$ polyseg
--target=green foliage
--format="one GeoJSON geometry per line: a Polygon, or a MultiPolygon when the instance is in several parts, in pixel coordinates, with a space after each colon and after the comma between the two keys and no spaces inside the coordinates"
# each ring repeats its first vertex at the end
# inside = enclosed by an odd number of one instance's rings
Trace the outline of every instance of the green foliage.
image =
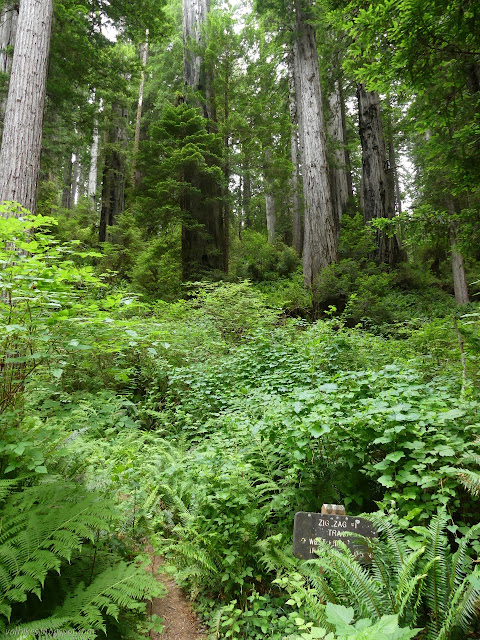
{"type": "Polygon", "coordinates": [[[150,240],[145,248],[136,256],[135,261],[129,273],[134,289],[148,298],[167,300],[174,300],[179,298],[181,292],[180,243],[178,239],[181,231],[179,226],[172,226],[171,231],[167,238],[163,236],[150,240]]]}
{"type": "Polygon", "coordinates": [[[339,247],[339,254],[341,258],[348,258],[363,262],[367,260],[374,250],[374,234],[371,227],[366,226],[361,213],[359,211],[354,215],[346,215],[342,217],[339,247]]]}
{"type": "Polygon", "coordinates": [[[381,514],[368,516],[373,520],[379,533],[379,538],[370,540],[360,537],[368,546],[372,561],[372,566],[362,566],[349,549],[339,540],[334,548],[323,542],[319,547],[319,560],[312,563],[322,567],[322,574],[315,581],[319,589],[319,597],[331,602],[349,603],[359,615],[375,618],[385,615],[398,615],[399,619],[411,625],[426,624],[427,638],[446,640],[457,635],[459,628],[467,634],[475,617],[475,603],[478,598],[480,584],[478,572],[467,552],[468,546],[477,535],[478,525],[458,540],[457,551],[451,552],[446,533],[448,518],[443,512],[432,518],[430,526],[421,530],[422,545],[415,551],[410,550],[405,536],[381,514]],[[425,618],[424,605],[428,610],[425,618]]]}
{"type": "Polygon", "coordinates": [[[0,262],[2,266],[0,277],[1,296],[0,301],[0,332],[2,336],[2,368],[3,372],[0,390],[0,413],[14,405],[23,388],[25,380],[41,363],[50,359],[57,348],[57,343],[52,334],[53,327],[64,320],[68,313],[67,309],[74,310],[88,290],[101,286],[91,267],[77,265],[72,257],[87,258],[95,254],[79,251],[75,243],[68,245],[58,245],[43,231],[54,223],[53,219],[40,216],[33,217],[23,210],[22,217],[0,218],[0,262]]]}
{"type": "MultiPolygon", "coordinates": [[[[465,470],[476,473],[478,416],[478,314],[474,308],[456,321],[463,343],[464,365],[452,316],[425,321],[409,318],[387,339],[358,328],[348,328],[349,312],[313,324],[284,317],[280,310],[283,295],[272,283],[295,287],[295,280],[277,279],[264,286],[246,281],[188,285],[186,300],[147,304],[125,289],[103,286],[84,265],[92,254],[61,245],[39,229],[27,239],[23,229],[33,223],[14,220],[4,227],[3,277],[13,300],[1,308],[8,349],[15,353],[43,353],[35,368],[22,378],[0,419],[0,492],[4,497],[5,605],[12,608],[10,627],[31,623],[93,629],[116,639],[137,626],[140,602],[160,589],[129,562],[132,547],[148,539],[175,567],[178,578],[196,599],[219,637],[259,638],[377,638],[381,633],[408,639],[415,632],[404,627],[424,626],[431,638],[461,637],[472,627],[479,583],[473,555],[478,548],[475,499],[464,491],[465,470]],[[361,565],[341,547],[322,547],[320,559],[303,565],[291,555],[292,516],[296,510],[319,511],[323,502],[344,503],[351,514],[383,506],[391,520],[371,516],[384,531],[372,544],[372,567],[361,565]],[[16,589],[9,559],[23,562],[16,589]],[[17,244],[33,250],[23,257],[10,244],[15,236],[17,244]],[[439,507],[447,507],[452,520],[436,515],[439,507]],[[322,598],[340,608],[325,610],[322,598]],[[320,576],[317,563],[326,564],[320,576]]],[[[379,296],[389,282],[417,283],[419,292],[428,286],[413,269],[404,268],[395,275],[373,272],[369,288],[379,296]]]]}
{"type": "Polygon", "coordinates": [[[90,493],[73,484],[67,484],[50,476],[45,483],[23,489],[3,499],[0,556],[1,591],[0,600],[0,628],[2,632],[13,633],[27,611],[29,620],[35,620],[37,627],[45,629],[66,628],[106,631],[106,622],[111,617],[117,621],[122,610],[143,611],[143,599],[161,593],[161,587],[141,568],[116,561],[113,555],[108,566],[99,572],[95,565],[97,552],[102,553],[100,538],[104,539],[112,529],[111,524],[115,513],[114,508],[99,495],[90,493]],[[52,594],[52,572],[73,573],[65,564],[79,562],[79,554],[89,540],[95,551],[90,566],[88,583],[79,582],[75,589],[67,595],[64,590],[65,585],[57,585],[52,594]],[[42,599],[41,617],[36,618],[40,613],[34,598],[42,599]]]}
{"type": "Polygon", "coordinates": [[[245,230],[242,234],[242,240],[236,240],[232,247],[232,252],[230,272],[238,278],[247,278],[255,282],[260,282],[273,280],[290,275],[298,267],[298,257],[293,249],[281,243],[274,245],[268,242],[264,234],[251,230],[245,230]]]}
{"type": "Polygon", "coordinates": [[[257,287],[264,295],[267,302],[271,307],[283,309],[286,315],[308,319],[312,317],[312,294],[311,289],[305,289],[302,270],[299,267],[290,277],[280,278],[273,281],[259,283],[257,287]]]}
{"type": "Polygon", "coordinates": [[[393,334],[405,323],[414,323],[423,324],[426,320],[436,316],[441,317],[454,308],[454,301],[450,296],[443,292],[437,279],[412,266],[402,265],[395,271],[387,272],[368,260],[360,270],[356,261],[349,257],[327,267],[319,274],[315,284],[314,299],[321,309],[325,309],[332,305],[342,313],[342,317],[353,326],[360,323],[363,327],[382,334],[393,334]]]}
{"type": "MultiPolygon", "coordinates": [[[[99,290],[100,283],[89,267],[78,266],[76,262],[91,257],[91,253],[79,251],[75,245],[59,245],[41,229],[53,221],[42,216],[32,217],[25,214],[25,218],[0,218],[1,258],[2,262],[0,315],[5,353],[2,366],[0,420],[0,456],[2,515],[0,538],[0,629],[7,634],[28,634],[34,630],[77,629],[108,633],[111,638],[118,633],[130,634],[124,619],[127,610],[141,617],[145,607],[144,600],[163,591],[157,582],[135,563],[127,563],[114,550],[118,513],[114,503],[98,492],[89,492],[79,484],[76,472],[81,471],[74,444],[76,439],[67,437],[68,420],[48,421],[47,414],[62,402],[43,401],[43,415],[25,410],[33,386],[46,372],[58,383],[67,365],[68,352],[82,346],[69,330],[69,320],[81,311],[87,292],[92,296],[99,290]],[[65,473],[64,477],[53,474],[54,470],[65,473]]],[[[132,630],[138,621],[130,624],[132,630]]]]}
{"type": "Polygon", "coordinates": [[[292,636],[290,640],[312,640],[316,638],[325,638],[325,640],[333,640],[341,638],[346,638],[350,640],[382,640],[387,637],[393,640],[408,640],[416,636],[421,629],[414,629],[400,628],[398,622],[398,616],[394,615],[382,617],[374,623],[368,618],[363,618],[353,624],[354,613],[353,609],[328,602],[326,606],[325,618],[330,627],[334,627],[334,631],[328,634],[325,629],[314,627],[312,623],[303,624],[301,618],[297,622],[299,627],[306,630],[299,635],[292,636]]]}
{"type": "Polygon", "coordinates": [[[208,194],[202,194],[198,182],[198,176],[215,181],[219,184],[223,184],[223,174],[220,164],[222,152],[222,140],[217,134],[209,132],[205,120],[196,109],[182,102],[177,106],[166,106],[160,119],[151,125],[149,140],[144,142],[139,165],[144,175],[138,194],[135,216],[139,224],[146,234],[150,235],[158,233],[162,227],[167,227],[173,218],[187,225],[195,225],[195,221],[191,219],[186,202],[188,198],[208,198],[208,194]]]}
{"type": "Polygon", "coordinates": [[[196,294],[194,305],[198,307],[201,315],[208,319],[219,331],[222,337],[228,341],[235,341],[262,328],[266,328],[273,325],[277,315],[275,310],[268,308],[261,296],[253,289],[247,280],[242,283],[227,283],[218,285],[208,284],[200,285],[196,294]]]}

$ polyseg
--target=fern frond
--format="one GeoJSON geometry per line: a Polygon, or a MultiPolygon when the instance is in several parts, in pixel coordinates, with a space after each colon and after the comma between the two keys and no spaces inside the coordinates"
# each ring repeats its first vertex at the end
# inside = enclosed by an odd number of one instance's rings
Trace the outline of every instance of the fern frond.
{"type": "Polygon", "coordinates": [[[262,554],[259,561],[264,565],[267,571],[280,573],[286,570],[293,570],[298,564],[298,562],[291,552],[291,547],[283,548],[279,546],[281,536],[276,535],[256,543],[256,546],[261,550],[262,554]]]}
{"type": "Polygon", "coordinates": [[[25,601],[29,593],[40,594],[46,577],[50,571],[59,571],[63,561],[70,558],[73,551],[79,549],[87,539],[93,539],[97,530],[107,528],[112,516],[105,507],[105,501],[100,502],[97,496],[86,492],[77,486],[52,482],[44,485],[29,487],[20,492],[12,494],[5,502],[3,513],[3,525],[9,535],[2,536],[0,547],[0,605],[8,608],[10,603],[25,601]],[[15,525],[10,529],[9,523],[15,525]]]}
{"type": "MultiPolygon", "coordinates": [[[[463,468],[459,468],[456,473],[461,482],[465,488],[469,493],[475,497],[478,497],[480,493],[480,473],[470,470],[463,468]]],[[[478,456],[479,460],[478,464],[480,465],[480,456],[478,456]]]]}
{"type": "Polygon", "coordinates": [[[405,562],[405,558],[410,553],[403,534],[381,513],[368,514],[368,518],[373,524],[376,531],[380,535],[386,540],[386,544],[388,555],[392,564],[391,569],[395,572],[400,572],[405,562]]]}
{"type": "Polygon", "coordinates": [[[105,631],[105,613],[117,619],[121,609],[143,610],[145,606],[144,601],[164,594],[166,590],[148,573],[142,568],[132,564],[121,562],[116,565],[109,567],[98,576],[94,580],[89,586],[79,584],[74,592],[70,594],[64,604],[54,612],[55,616],[68,618],[71,624],[80,629],[92,629],[105,631]]]}
{"type": "Polygon", "coordinates": [[[469,629],[469,625],[474,618],[478,615],[478,606],[480,595],[480,571],[476,571],[472,574],[463,580],[462,584],[458,587],[445,613],[443,623],[436,636],[436,640],[449,640],[457,627],[460,627],[466,633],[469,629]]]}
{"type": "Polygon", "coordinates": [[[448,519],[445,513],[440,513],[433,518],[428,531],[425,556],[431,563],[425,583],[425,598],[430,611],[430,619],[428,627],[435,633],[439,633],[441,627],[444,614],[448,607],[449,595],[450,592],[448,580],[448,559],[449,549],[447,537],[444,532],[448,519]]]}
{"type": "Polygon", "coordinates": [[[0,501],[2,501],[11,493],[11,489],[19,483],[18,479],[0,479],[0,501]]]}
{"type": "Polygon", "coordinates": [[[173,551],[175,555],[176,555],[187,560],[189,564],[200,566],[204,572],[206,571],[214,575],[218,575],[218,570],[215,562],[207,551],[199,546],[185,540],[183,540],[170,546],[169,549],[173,551]]]}
{"type": "Polygon", "coordinates": [[[416,609],[419,603],[419,597],[421,593],[420,585],[423,581],[425,577],[424,573],[419,575],[415,573],[418,568],[419,561],[425,552],[425,546],[421,548],[407,556],[402,569],[397,578],[395,614],[396,612],[402,620],[405,611],[409,611],[411,615],[408,620],[410,624],[415,624],[416,616],[416,609]],[[411,606],[411,600],[415,595],[416,590],[417,594],[416,606],[411,606]]]}
{"type": "Polygon", "coordinates": [[[453,554],[452,558],[449,585],[451,591],[457,589],[462,582],[471,564],[471,560],[467,553],[469,544],[480,529],[480,522],[469,529],[467,533],[460,541],[457,551],[453,554]]]}
{"type": "Polygon", "coordinates": [[[337,546],[332,548],[328,543],[319,540],[317,551],[319,557],[318,561],[308,561],[312,563],[318,563],[326,573],[339,581],[343,590],[351,599],[363,617],[380,618],[385,610],[385,596],[376,580],[358,563],[349,548],[341,541],[337,539],[337,546]]]}

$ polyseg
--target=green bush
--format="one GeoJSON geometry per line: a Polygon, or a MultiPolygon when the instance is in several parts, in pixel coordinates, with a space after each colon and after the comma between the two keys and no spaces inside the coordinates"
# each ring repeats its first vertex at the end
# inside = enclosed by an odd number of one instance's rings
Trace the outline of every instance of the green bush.
{"type": "Polygon", "coordinates": [[[275,280],[279,277],[286,276],[294,272],[298,267],[299,259],[294,249],[278,242],[274,245],[268,242],[264,234],[251,230],[244,230],[241,240],[236,237],[231,248],[230,273],[237,278],[246,279],[256,282],[275,280]]]}
{"type": "Polygon", "coordinates": [[[144,295],[148,299],[176,300],[181,295],[181,287],[180,230],[179,226],[172,228],[168,236],[154,237],[146,244],[145,248],[136,255],[133,264],[127,273],[131,280],[134,290],[144,295]]]}

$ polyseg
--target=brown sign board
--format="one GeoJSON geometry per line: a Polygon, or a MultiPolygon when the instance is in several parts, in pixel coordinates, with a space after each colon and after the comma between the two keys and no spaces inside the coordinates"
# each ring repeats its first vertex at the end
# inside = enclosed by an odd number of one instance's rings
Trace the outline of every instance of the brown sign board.
{"type": "Polygon", "coordinates": [[[295,514],[293,552],[295,558],[308,559],[316,558],[317,539],[322,539],[333,546],[337,546],[337,541],[341,540],[354,554],[357,558],[367,562],[371,561],[368,551],[355,536],[345,535],[349,532],[372,538],[377,536],[372,523],[366,519],[356,516],[341,515],[322,513],[300,512],[295,514]]]}

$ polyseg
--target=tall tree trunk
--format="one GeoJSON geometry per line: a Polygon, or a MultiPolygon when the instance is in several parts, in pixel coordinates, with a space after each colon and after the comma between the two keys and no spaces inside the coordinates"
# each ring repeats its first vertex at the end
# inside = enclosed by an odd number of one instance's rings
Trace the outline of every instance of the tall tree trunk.
{"type": "MultiPolygon", "coordinates": [[[[0,14],[0,72],[9,76],[12,64],[12,57],[11,52],[15,43],[17,29],[19,8],[18,4],[6,4],[0,14]]],[[[6,106],[8,82],[5,90],[0,97],[0,137],[3,130],[4,119],[6,106]]]]}
{"type": "Polygon", "coordinates": [[[73,172],[73,157],[71,153],[66,161],[63,173],[63,183],[61,203],[62,208],[67,209],[72,209],[72,194],[73,172]]]}
{"type": "Polygon", "coordinates": [[[463,257],[457,247],[455,230],[453,229],[450,235],[451,253],[451,258],[453,279],[455,299],[458,304],[466,304],[469,302],[468,287],[465,271],[465,267],[463,257]]]}
{"type": "Polygon", "coordinates": [[[96,120],[94,127],[90,158],[90,166],[89,170],[87,194],[90,201],[95,208],[96,204],[97,180],[99,145],[99,137],[98,123],[96,120]]]}
{"type": "Polygon", "coordinates": [[[342,116],[342,94],[340,80],[334,81],[334,90],[328,97],[330,116],[327,121],[327,130],[333,145],[331,176],[332,197],[338,233],[340,230],[340,225],[342,217],[346,210],[349,198],[349,184],[347,175],[349,170],[345,163],[346,133],[344,130],[344,122],[342,116]]]}
{"type": "Polygon", "coordinates": [[[145,79],[145,69],[148,59],[149,52],[148,37],[148,30],[147,28],[145,43],[140,45],[141,66],[141,74],[138,98],[137,104],[136,123],[133,149],[132,156],[133,156],[132,165],[132,185],[137,187],[140,177],[137,173],[136,168],[137,159],[139,148],[141,128],[141,122],[143,102],[145,79]]]}
{"type": "Polygon", "coordinates": [[[125,210],[126,157],[126,125],[127,109],[117,104],[112,109],[114,119],[110,126],[105,153],[105,161],[103,173],[102,198],[102,204],[100,217],[99,242],[111,241],[112,237],[108,229],[116,224],[119,215],[125,210]]]}
{"type": "MultiPolygon", "coordinates": [[[[98,168],[99,153],[100,137],[98,125],[98,114],[97,115],[94,121],[93,136],[90,151],[90,163],[88,176],[87,195],[91,204],[92,204],[94,209],[96,208],[97,196],[98,168]]],[[[98,103],[98,113],[102,111],[103,103],[101,97],[98,103]]],[[[93,99],[95,102],[95,91],[93,94],[93,99]]]]}
{"type": "MultiPolygon", "coordinates": [[[[361,83],[357,88],[357,94],[359,113],[359,128],[362,150],[362,180],[364,219],[366,223],[376,218],[395,219],[395,199],[393,174],[389,165],[387,156],[380,111],[380,102],[378,93],[366,91],[365,86],[361,83]]],[[[386,263],[392,266],[400,260],[401,256],[400,247],[396,236],[379,230],[376,235],[377,247],[374,257],[380,262],[386,263]]]]}
{"type": "Polygon", "coordinates": [[[18,4],[6,4],[0,13],[0,73],[9,74],[11,69],[12,63],[11,49],[13,49],[15,42],[18,22],[19,6],[18,4]]]}
{"type": "Polygon", "coordinates": [[[79,190],[79,185],[81,168],[79,155],[77,151],[75,154],[75,159],[73,162],[72,180],[71,191],[71,200],[72,206],[78,204],[79,190]]]}
{"type": "Polygon", "coordinates": [[[248,162],[244,161],[243,168],[243,177],[242,200],[243,215],[244,221],[244,226],[247,230],[251,225],[251,173],[248,167],[248,162]]]}
{"type": "Polygon", "coordinates": [[[388,99],[388,107],[386,121],[387,119],[387,131],[388,153],[388,163],[393,182],[393,186],[395,202],[395,209],[399,216],[402,212],[402,205],[397,156],[394,141],[394,135],[392,115],[392,109],[390,101],[388,99]]]}
{"type": "MultiPolygon", "coordinates": [[[[197,277],[204,271],[225,270],[228,254],[222,195],[220,185],[211,175],[203,174],[197,169],[192,169],[185,173],[185,179],[199,192],[187,194],[182,202],[186,212],[191,218],[191,224],[184,223],[182,230],[182,276],[185,281],[197,277]]],[[[198,53],[198,48],[202,43],[202,28],[210,9],[210,0],[183,0],[184,79],[185,86],[201,96],[204,117],[208,118],[212,115],[208,96],[211,84],[208,80],[203,59],[198,53]]]]}
{"type": "Polygon", "coordinates": [[[202,29],[210,9],[210,0],[183,0],[183,32],[184,54],[184,80],[185,86],[200,91],[205,91],[205,72],[203,60],[196,50],[202,42],[202,29]]]}
{"type": "Polygon", "coordinates": [[[275,240],[276,230],[276,199],[274,194],[270,193],[266,193],[265,195],[266,217],[267,235],[269,243],[273,244],[275,240]]]}
{"type": "Polygon", "coordinates": [[[455,219],[458,208],[453,197],[447,198],[447,210],[452,220],[450,227],[450,238],[451,260],[455,300],[457,304],[467,304],[469,301],[468,287],[465,270],[464,260],[461,252],[458,246],[457,240],[458,230],[458,223],[455,219]]]}
{"type": "Polygon", "coordinates": [[[290,205],[292,220],[293,246],[300,257],[302,253],[303,235],[300,202],[300,195],[299,191],[300,185],[299,158],[298,127],[297,109],[295,87],[295,79],[293,53],[289,58],[289,109],[291,126],[290,143],[292,170],[290,182],[291,190],[291,200],[290,205]]]}
{"type": "Polygon", "coordinates": [[[302,0],[295,0],[296,18],[296,36],[294,51],[295,84],[297,99],[305,213],[304,219],[303,269],[305,285],[311,288],[316,275],[326,266],[337,260],[337,236],[333,206],[330,189],[322,99],[315,32],[302,6],[302,0]]]}
{"type": "MultiPolygon", "coordinates": [[[[230,106],[229,103],[229,79],[230,75],[229,56],[225,55],[225,67],[224,72],[225,76],[224,93],[224,128],[225,126],[224,136],[224,198],[223,196],[224,206],[223,218],[224,224],[224,242],[223,265],[223,271],[228,274],[229,260],[229,243],[230,221],[230,142],[229,119],[230,106]]],[[[207,101],[210,99],[207,94],[207,101]]]]}
{"type": "Polygon", "coordinates": [[[43,117],[53,8],[53,0],[22,0],[19,12],[17,31],[6,110],[0,157],[0,201],[15,201],[35,214],[36,208],[41,149],[43,117]]]}
{"type": "Polygon", "coordinates": [[[274,186],[272,176],[272,153],[270,148],[266,148],[264,154],[264,174],[265,196],[266,220],[268,243],[274,243],[276,231],[276,200],[274,192],[274,186]]]}
{"type": "Polygon", "coordinates": [[[354,195],[353,190],[352,167],[348,142],[348,133],[346,121],[346,113],[345,98],[342,83],[341,81],[339,85],[340,95],[340,104],[342,124],[342,128],[344,136],[344,162],[346,169],[348,200],[353,201],[354,195]]]}

